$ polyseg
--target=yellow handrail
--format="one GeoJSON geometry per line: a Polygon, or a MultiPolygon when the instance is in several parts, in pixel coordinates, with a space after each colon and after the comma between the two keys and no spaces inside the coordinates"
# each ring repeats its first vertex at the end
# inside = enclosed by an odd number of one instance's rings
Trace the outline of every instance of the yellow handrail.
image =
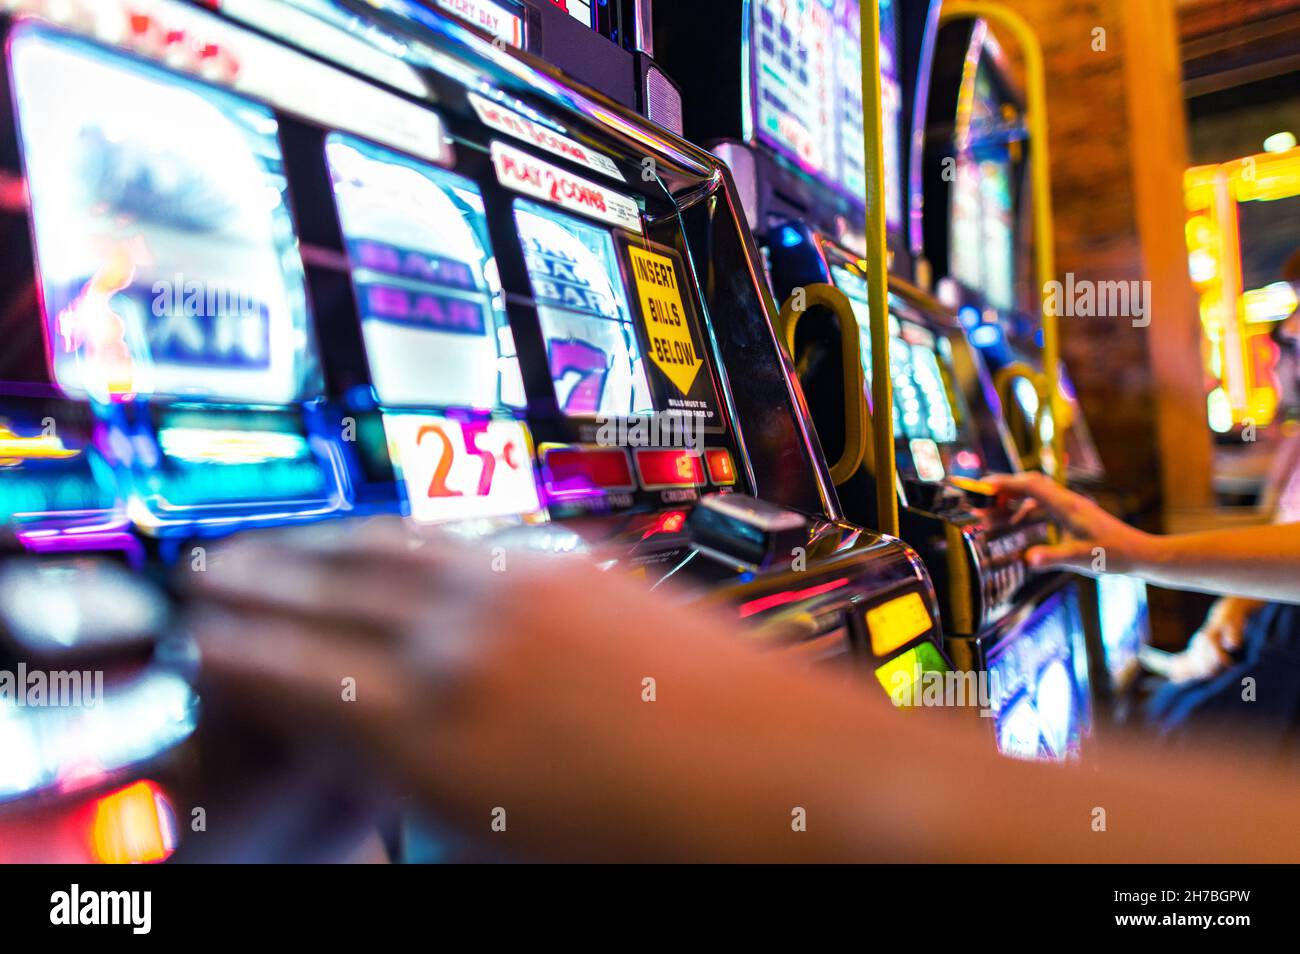
{"type": "MultiPolygon", "coordinates": [[[[994,376],[994,386],[1002,405],[1004,418],[1011,424],[1009,410],[1016,400],[1014,386],[1016,380],[1023,379],[1029,382],[1038,394],[1041,384],[1041,375],[1025,362],[1014,362],[999,369],[994,376]]],[[[1041,468],[1042,454],[1041,426],[1043,419],[1048,412],[1046,405],[1040,400],[1032,419],[1028,423],[1029,431],[1023,448],[1017,440],[1017,450],[1021,453],[1021,464],[1028,468],[1041,468]]],[[[1012,427],[1012,437],[1016,438],[1016,430],[1012,427]]]]}
{"type": "Polygon", "coordinates": [[[1030,139],[1030,166],[1035,232],[1035,257],[1041,307],[1043,340],[1043,373],[1034,379],[1041,407],[1047,408],[1053,423],[1052,443],[1055,479],[1062,484],[1066,481],[1065,427],[1061,426],[1064,416],[1059,384],[1060,350],[1058,317],[1050,304],[1047,288],[1055,278],[1054,219],[1051,190],[1045,72],[1042,48],[1035,31],[1020,14],[1001,4],[982,0],[945,0],[940,13],[940,23],[964,19],[985,19],[1005,28],[1019,43],[1025,62],[1027,120],[1030,139]]]}
{"type": "Polygon", "coordinates": [[[798,324],[808,308],[820,306],[826,308],[837,318],[840,329],[844,392],[844,447],[840,458],[830,469],[830,476],[837,486],[851,478],[861,465],[866,451],[865,400],[863,371],[861,361],[857,322],[849,300],[840,290],[829,284],[815,283],[796,290],[783,305],[778,316],[778,326],[791,356],[795,356],[795,337],[798,324]],[[802,290],[802,308],[796,309],[795,304],[802,290]]]}
{"type": "Polygon", "coordinates": [[[868,296],[869,328],[872,351],[873,452],[877,502],[877,530],[896,537],[899,531],[898,491],[892,426],[893,402],[888,317],[888,276],[885,198],[885,164],[883,146],[883,116],[880,69],[880,23],[879,4],[873,0],[860,3],[864,156],[865,160],[865,218],[866,258],[864,265],[868,296]]]}

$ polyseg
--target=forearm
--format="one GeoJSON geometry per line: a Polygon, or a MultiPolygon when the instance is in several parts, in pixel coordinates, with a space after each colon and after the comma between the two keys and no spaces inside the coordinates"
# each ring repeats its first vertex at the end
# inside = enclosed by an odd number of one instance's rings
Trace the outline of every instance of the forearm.
{"type": "Polygon", "coordinates": [[[1284,524],[1154,538],[1149,551],[1140,557],[1135,574],[1151,583],[1169,588],[1231,594],[1263,601],[1300,602],[1300,524],[1284,524]]]}
{"type": "MultiPolygon", "coordinates": [[[[1181,759],[1115,745],[1108,748],[1104,772],[1024,763],[996,756],[990,723],[971,712],[895,711],[871,684],[852,685],[793,670],[777,657],[757,658],[724,635],[692,633],[688,645],[669,630],[650,641],[629,632],[614,640],[574,636],[602,674],[595,694],[556,684],[522,735],[512,719],[487,747],[477,735],[469,746],[441,733],[434,747],[446,769],[433,773],[437,799],[472,826],[483,827],[491,805],[508,805],[515,847],[524,856],[579,860],[727,861],[1171,861],[1295,860],[1300,857],[1300,831],[1293,829],[1294,789],[1245,759],[1224,772],[1233,755],[1181,759]],[[642,673],[656,673],[662,698],[648,705],[633,691],[642,673]]],[[[501,695],[518,698],[522,688],[501,695]]]]}

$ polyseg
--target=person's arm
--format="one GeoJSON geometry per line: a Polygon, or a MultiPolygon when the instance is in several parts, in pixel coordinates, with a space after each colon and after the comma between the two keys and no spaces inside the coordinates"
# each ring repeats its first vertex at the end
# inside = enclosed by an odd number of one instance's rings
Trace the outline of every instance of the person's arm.
{"type": "Polygon", "coordinates": [[[1124,572],[1163,587],[1231,594],[1266,601],[1300,602],[1300,524],[1284,524],[1169,536],[1151,535],[1129,526],[1092,501],[1062,487],[1044,475],[1035,473],[988,478],[1005,498],[1028,498],[1045,510],[1069,532],[1070,538],[1054,545],[1034,548],[1026,556],[1032,567],[1042,569],[1061,568],[1095,573],[1124,572]]]}
{"type": "Polygon", "coordinates": [[[384,521],[307,536],[279,534],[220,550],[191,581],[207,692],[216,692],[328,751],[358,783],[383,777],[500,853],[575,860],[846,861],[1296,861],[1300,856],[1293,787],[1238,752],[1188,760],[1110,746],[1100,771],[1026,764],[995,756],[991,723],[972,712],[896,711],[868,674],[849,682],[843,673],[820,675],[749,645],[737,622],[593,566],[581,559],[507,554],[434,540],[417,547],[397,524],[384,521]],[[339,690],[346,678],[355,689],[351,702],[339,690]]]}

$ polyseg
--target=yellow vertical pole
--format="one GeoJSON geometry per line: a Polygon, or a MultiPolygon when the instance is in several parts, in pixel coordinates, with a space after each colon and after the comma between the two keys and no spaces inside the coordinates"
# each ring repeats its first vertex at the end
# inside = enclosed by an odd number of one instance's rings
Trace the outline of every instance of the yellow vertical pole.
{"type": "Polygon", "coordinates": [[[896,537],[899,532],[898,498],[893,429],[893,404],[888,315],[888,275],[885,197],[885,169],[883,147],[883,115],[880,69],[880,17],[878,0],[860,0],[864,155],[865,159],[866,277],[868,289],[869,330],[872,347],[872,432],[877,500],[877,530],[896,537]]]}
{"type": "Polygon", "coordinates": [[[1040,404],[1049,410],[1053,426],[1052,448],[1057,482],[1066,483],[1065,433],[1060,424],[1065,418],[1059,387],[1060,353],[1059,322],[1047,292],[1048,284],[1055,280],[1054,217],[1052,205],[1045,69],[1041,44],[1034,30],[1020,14],[1000,4],[978,0],[955,0],[943,3],[940,22],[962,19],[983,19],[1001,26],[1014,36],[1021,48],[1025,67],[1031,186],[1035,232],[1035,255],[1043,337],[1043,373],[1041,383],[1040,404]]]}

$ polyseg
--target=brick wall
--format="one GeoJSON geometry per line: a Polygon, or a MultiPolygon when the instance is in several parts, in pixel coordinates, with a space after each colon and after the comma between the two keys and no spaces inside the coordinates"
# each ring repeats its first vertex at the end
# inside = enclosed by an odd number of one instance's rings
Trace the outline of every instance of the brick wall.
{"type": "MultiPolygon", "coordinates": [[[[1188,163],[1177,59],[1177,23],[1169,0],[1007,0],[1037,31],[1043,47],[1047,78],[1058,275],[1093,281],[1151,280],[1155,315],[1151,326],[1143,330],[1120,318],[1062,317],[1062,350],[1116,492],[1147,526],[1159,527],[1164,509],[1208,504],[1208,481],[1196,472],[1208,468],[1209,446],[1199,372],[1199,329],[1182,251],[1181,178],[1188,163]],[[1105,29],[1104,50],[1094,50],[1096,28],[1105,29]]],[[[1020,57],[1009,37],[999,36],[1015,63],[1020,57]]]]}

